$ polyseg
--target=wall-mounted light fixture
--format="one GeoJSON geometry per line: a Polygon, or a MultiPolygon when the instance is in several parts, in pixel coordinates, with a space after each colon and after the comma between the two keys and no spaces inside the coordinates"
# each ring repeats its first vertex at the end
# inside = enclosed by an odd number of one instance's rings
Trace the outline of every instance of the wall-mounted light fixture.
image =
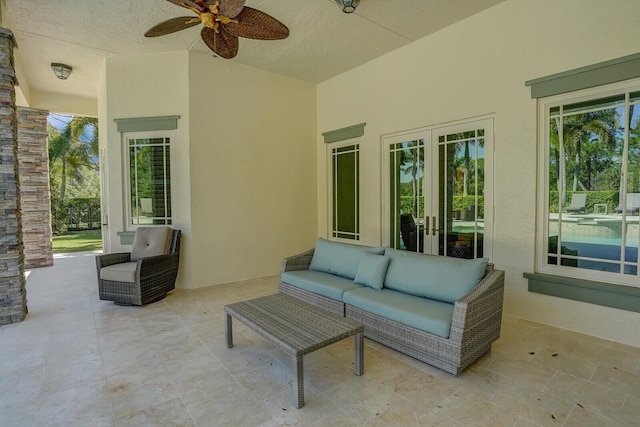
{"type": "Polygon", "coordinates": [[[353,13],[360,2],[360,0],[335,0],[336,2],[344,13],[353,13]]]}
{"type": "Polygon", "coordinates": [[[66,80],[72,72],[72,67],[69,66],[64,64],[58,63],[51,63],[51,67],[53,71],[57,78],[62,80],[66,80]]]}

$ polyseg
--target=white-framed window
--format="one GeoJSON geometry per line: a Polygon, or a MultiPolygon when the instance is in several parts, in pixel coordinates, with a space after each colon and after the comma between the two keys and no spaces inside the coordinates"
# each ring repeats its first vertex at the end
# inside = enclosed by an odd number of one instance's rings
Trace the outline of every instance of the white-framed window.
{"type": "Polygon", "coordinates": [[[125,156],[126,160],[125,175],[127,219],[129,226],[135,227],[141,225],[170,225],[172,221],[171,194],[171,147],[172,132],[166,131],[155,131],[151,132],[135,132],[123,134],[125,156]]]}
{"type": "Polygon", "coordinates": [[[536,272],[541,273],[640,287],[638,261],[640,202],[640,78],[623,82],[539,99],[539,181],[536,272]]]}
{"type": "Polygon", "coordinates": [[[333,143],[328,146],[330,163],[329,172],[329,204],[330,240],[356,241],[360,240],[360,193],[359,182],[360,152],[359,143],[353,139],[338,143],[333,143]]]}

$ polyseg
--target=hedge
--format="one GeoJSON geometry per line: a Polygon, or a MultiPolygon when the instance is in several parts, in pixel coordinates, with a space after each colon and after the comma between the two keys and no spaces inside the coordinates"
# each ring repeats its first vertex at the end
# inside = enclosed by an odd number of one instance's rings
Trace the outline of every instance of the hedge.
{"type": "Polygon", "coordinates": [[[100,229],[101,220],[100,198],[79,198],[67,199],[62,201],[56,197],[52,197],[51,203],[52,225],[52,229],[53,233],[59,235],[71,230],[77,230],[100,229]]]}
{"type": "MultiPolygon", "coordinates": [[[[459,211],[468,211],[476,202],[476,196],[470,195],[466,196],[453,196],[452,205],[453,203],[452,209],[454,212],[459,211]]],[[[415,217],[414,207],[411,202],[415,200],[413,196],[400,196],[400,208],[401,212],[413,213],[415,217]]],[[[484,218],[484,196],[477,196],[477,202],[479,206],[479,217],[484,218]]],[[[421,218],[424,217],[424,196],[419,196],[418,200],[419,204],[419,212],[417,216],[421,218]]]]}

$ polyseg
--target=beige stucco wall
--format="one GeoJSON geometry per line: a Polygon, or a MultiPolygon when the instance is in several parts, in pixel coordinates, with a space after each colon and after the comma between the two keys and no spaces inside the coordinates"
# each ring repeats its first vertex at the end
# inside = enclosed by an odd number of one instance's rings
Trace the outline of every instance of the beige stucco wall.
{"type": "MultiPolygon", "coordinates": [[[[48,92],[36,91],[32,90],[28,92],[21,90],[21,95],[24,97],[25,93],[29,93],[29,98],[25,98],[26,105],[37,105],[37,108],[60,113],[96,117],[98,113],[97,99],[93,98],[78,96],[64,95],[48,92]]],[[[18,103],[21,101],[17,98],[18,103]]]]}
{"type": "Polygon", "coordinates": [[[317,236],[317,196],[315,192],[315,85],[197,53],[184,52],[115,57],[107,60],[99,105],[101,147],[106,150],[106,173],[103,177],[103,198],[108,206],[108,252],[128,251],[131,247],[121,244],[117,232],[130,229],[125,223],[122,140],[113,119],[124,118],[179,115],[178,128],[172,143],[172,186],[173,226],[183,230],[180,272],[177,287],[190,288],[226,283],[277,274],[283,257],[313,247],[317,236]]]}
{"type": "Polygon", "coordinates": [[[219,59],[213,61],[210,55],[191,53],[189,64],[190,82],[189,95],[191,115],[190,144],[193,279],[192,286],[197,287],[277,274],[282,258],[312,247],[316,239],[317,207],[315,157],[315,85],[219,59]]]}
{"type": "Polygon", "coordinates": [[[122,140],[113,119],[179,115],[178,126],[171,143],[172,177],[172,207],[173,227],[181,229],[183,233],[180,268],[177,287],[188,287],[191,282],[192,260],[189,256],[191,252],[191,219],[189,153],[189,106],[188,51],[169,53],[111,57],[106,60],[104,86],[100,91],[99,111],[101,147],[106,147],[106,161],[103,150],[101,162],[106,162],[106,174],[102,171],[103,187],[103,195],[108,201],[108,242],[110,252],[129,251],[131,247],[122,245],[117,233],[131,229],[125,222],[123,159],[122,140]]]}
{"type": "Polygon", "coordinates": [[[317,146],[318,231],[320,235],[327,235],[326,150],[319,133],[363,122],[367,123],[361,145],[362,234],[364,243],[377,244],[381,243],[381,135],[488,114],[495,117],[495,246],[493,262],[506,272],[505,311],[518,316],[638,346],[640,342],[637,326],[640,322],[640,314],[531,293],[522,274],[534,271],[534,256],[536,193],[536,105],[524,81],[638,52],[640,4],[637,0],[618,0],[607,2],[596,0],[509,0],[488,10],[351,71],[318,85],[317,146]]]}

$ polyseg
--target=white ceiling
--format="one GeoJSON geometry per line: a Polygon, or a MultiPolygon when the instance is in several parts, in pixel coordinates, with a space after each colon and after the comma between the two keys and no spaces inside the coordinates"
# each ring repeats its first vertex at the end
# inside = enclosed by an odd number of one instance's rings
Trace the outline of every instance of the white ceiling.
{"type": "MultiPolygon", "coordinates": [[[[14,55],[24,76],[20,84],[28,86],[31,91],[97,98],[96,82],[105,58],[113,55],[186,50],[211,53],[199,37],[200,26],[157,38],[144,38],[143,33],[158,22],[177,16],[189,16],[191,12],[164,0],[4,0],[3,26],[13,31],[18,47],[14,55]],[[51,62],[61,62],[73,66],[73,73],[67,81],[57,80],[50,68],[51,62]]],[[[343,14],[333,0],[247,0],[246,5],[268,13],[290,27],[290,37],[280,41],[264,41],[241,39],[239,53],[232,61],[316,83],[321,82],[486,9],[505,0],[362,0],[355,14],[343,14]]],[[[212,61],[228,61],[212,55],[212,61]]]]}

